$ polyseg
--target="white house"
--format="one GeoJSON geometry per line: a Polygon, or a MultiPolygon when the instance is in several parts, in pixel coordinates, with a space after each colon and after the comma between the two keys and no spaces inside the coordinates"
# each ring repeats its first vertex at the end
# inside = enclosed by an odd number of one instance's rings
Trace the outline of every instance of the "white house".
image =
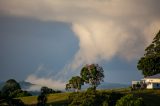
{"type": "Polygon", "coordinates": [[[145,88],[150,89],[160,89],[160,74],[155,74],[157,75],[150,76],[143,79],[141,80],[145,81],[143,82],[147,84],[147,87],[145,88]]]}
{"type": "Polygon", "coordinates": [[[141,80],[139,81],[132,81],[132,88],[134,89],[138,89],[143,88],[141,89],[147,88],[143,85],[145,84],[146,85],[144,81],[145,80],[141,80]]]}

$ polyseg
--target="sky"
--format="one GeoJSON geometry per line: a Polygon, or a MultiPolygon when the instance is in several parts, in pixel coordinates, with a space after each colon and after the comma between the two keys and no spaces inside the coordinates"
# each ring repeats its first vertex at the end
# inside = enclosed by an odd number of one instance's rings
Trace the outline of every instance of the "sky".
{"type": "Polygon", "coordinates": [[[5,81],[11,78],[21,81],[24,80],[36,84],[48,86],[53,88],[62,89],[71,76],[79,75],[81,68],[86,64],[91,64],[93,63],[98,64],[103,67],[105,76],[104,81],[109,82],[126,84],[130,84],[132,80],[139,80],[143,77],[136,67],[139,59],[143,56],[145,48],[151,43],[154,36],[160,29],[160,13],[159,15],[160,6],[159,8],[160,0],[33,0],[0,0],[0,81],[5,81]]]}

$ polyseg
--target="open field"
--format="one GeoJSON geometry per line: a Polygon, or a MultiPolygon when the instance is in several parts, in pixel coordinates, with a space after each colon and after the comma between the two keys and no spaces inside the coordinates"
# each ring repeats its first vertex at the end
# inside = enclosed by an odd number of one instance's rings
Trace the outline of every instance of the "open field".
{"type": "MultiPolygon", "coordinates": [[[[56,105],[60,106],[59,105],[67,104],[67,100],[69,93],[59,93],[55,94],[49,94],[47,97],[47,104],[53,104],[55,106],[56,105]]],[[[17,99],[21,99],[24,103],[24,104],[29,105],[33,105],[37,104],[37,96],[32,96],[28,97],[21,97],[17,99]]]]}

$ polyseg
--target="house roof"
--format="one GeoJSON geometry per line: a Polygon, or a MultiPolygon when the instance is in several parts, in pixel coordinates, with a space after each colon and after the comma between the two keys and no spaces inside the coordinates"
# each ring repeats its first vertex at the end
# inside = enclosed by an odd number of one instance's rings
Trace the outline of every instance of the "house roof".
{"type": "Polygon", "coordinates": [[[145,79],[149,78],[153,78],[160,79],[160,73],[152,76],[150,76],[146,77],[145,79]]]}

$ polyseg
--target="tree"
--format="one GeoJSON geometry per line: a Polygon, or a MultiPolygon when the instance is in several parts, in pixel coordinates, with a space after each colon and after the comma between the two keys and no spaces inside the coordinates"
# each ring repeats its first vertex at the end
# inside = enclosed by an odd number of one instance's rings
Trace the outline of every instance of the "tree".
{"type": "Polygon", "coordinates": [[[46,94],[41,93],[38,97],[37,99],[38,101],[37,106],[45,106],[47,101],[47,97],[46,94]]]}
{"type": "Polygon", "coordinates": [[[14,79],[10,79],[7,81],[6,82],[2,89],[2,95],[7,98],[10,97],[8,98],[12,98],[12,93],[16,91],[17,90],[21,90],[21,88],[18,82],[17,83],[14,79]]]}
{"type": "Polygon", "coordinates": [[[71,85],[72,84],[67,83],[66,86],[67,87],[64,89],[69,90],[72,88],[71,85]]]}
{"type": "Polygon", "coordinates": [[[41,88],[41,93],[46,94],[54,93],[56,92],[52,89],[44,86],[44,87],[41,88]]]}
{"type": "Polygon", "coordinates": [[[96,89],[96,87],[101,83],[99,82],[103,81],[104,75],[103,71],[104,72],[102,67],[101,67],[97,64],[90,64],[92,65],[87,65],[83,67],[80,74],[85,83],[87,83],[91,84],[94,89],[96,89]]]}
{"type": "Polygon", "coordinates": [[[47,94],[51,93],[52,91],[53,90],[49,88],[44,86],[45,87],[41,87],[41,93],[38,97],[37,99],[38,101],[37,106],[45,106],[47,101],[47,94]]]}
{"type": "Polygon", "coordinates": [[[137,68],[139,69],[137,70],[142,70],[142,74],[146,77],[146,76],[150,76],[160,73],[160,30],[154,38],[152,43],[145,49],[145,53],[143,57],[141,57],[141,58],[138,62],[137,68]]]}
{"type": "Polygon", "coordinates": [[[84,83],[81,77],[77,76],[74,76],[76,77],[73,77],[70,79],[68,84],[66,84],[66,90],[72,89],[72,88],[76,91],[80,90],[82,85],[84,84],[84,83]]]}
{"type": "Polygon", "coordinates": [[[20,84],[15,80],[13,79],[9,79],[9,80],[5,82],[4,86],[2,88],[2,96],[6,99],[10,99],[18,97],[31,96],[31,94],[26,91],[21,90],[20,84]]]}
{"type": "Polygon", "coordinates": [[[20,84],[13,79],[9,79],[9,80],[5,82],[4,86],[2,88],[1,96],[4,100],[9,106],[24,106],[24,103],[19,99],[14,99],[18,97],[31,96],[31,94],[26,91],[21,90],[20,84]]]}

